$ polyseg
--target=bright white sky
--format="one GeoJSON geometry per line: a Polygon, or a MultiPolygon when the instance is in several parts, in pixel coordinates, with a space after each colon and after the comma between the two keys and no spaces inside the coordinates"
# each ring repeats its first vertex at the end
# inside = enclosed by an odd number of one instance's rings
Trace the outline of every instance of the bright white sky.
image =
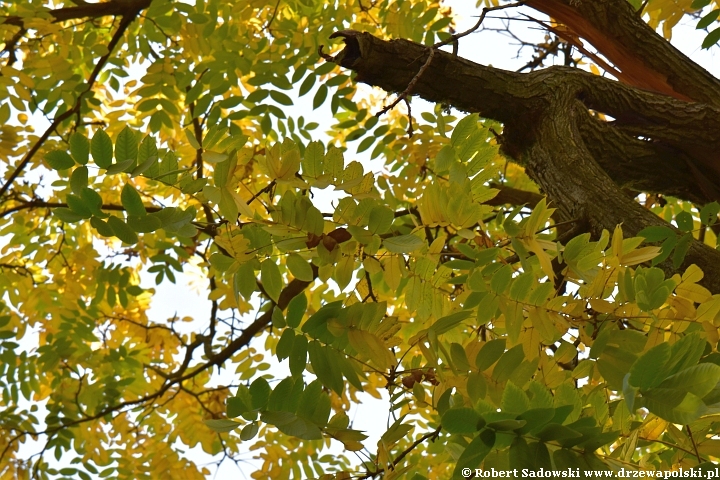
{"type": "MultiPolygon", "coordinates": [[[[177,284],[171,284],[166,281],[159,286],[155,286],[153,276],[143,275],[143,288],[153,287],[157,290],[149,314],[154,321],[162,321],[177,315],[181,317],[190,316],[198,321],[184,325],[190,331],[204,328],[210,309],[210,303],[205,296],[207,281],[197,268],[186,268],[187,275],[177,275],[177,284]]],[[[518,58],[518,47],[513,39],[494,31],[481,31],[460,40],[459,55],[476,62],[514,71],[526,64],[533,52],[528,48],[524,49],[518,58]]],[[[684,23],[675,28],[674,45],[716,76],[720,76],[720,65],[716,62],[717,46],[707,51],[699,48],[706,33],[697,30],[687,19],[684,23]]],[[[388,407],[388,399],[377,400],[365,395],[361,404],[353,408],[349,415],[356,423],[356,428],[364,428],[370,437],[365,443],[371,449],[385,430],[388,407]]],[[[327,141],[327,136],[318,133],[329,127],[330,119],[327,104],[313,112],[311,103],[313,96],[312,92],[301,98],[293,97],[296,102],[294,107],[283,107],[287,114],[296,117],[303,115],[307,121],[317,121],[321,126],[315,139],[327,141]]],[[[445,4],[451,6],[457,15],[456,30],[461,32],[475,24],[479,10],[466,0],[447,0],[445,4]]],[[[213,474],[208,478],[248,478],[254,467],[239,470],[234,463],[227,461],[218,469],[212,468],[213,474]]],[[[512,26],[514,33],[527,41],[541,40],[545,34],[533,23],[515,21],[512,26]]],[[[379,171],[382,167],[382,161],[369,162],[368,153],[356,155],[352,153],[359,142],[354,142],[346,155],[346,161],[359,160],[366,166],[366,170],[379,171]]],[[[340,197],[328,189],[315,195],[314,202],[321,211],[331,211],[331,202],[340,197]]],[[[217,460],[196,448],[187,450],[186,456],[199,464],[210,464],[217,460]]],[[[224,369],[222,375],[215,375],[214,380],[219,386],[238,382],[233,368],[224,369]]],[[[491,28],[502,28],[504,24],[497,18],[513,12],[498,11],[491,14],[485,19],[485,26],[491,28]]],[[[282,379],[289,374],[286,362],[280,366],[275,361],[270,373],[282,379]]],[[[432,106],[417,99],[413,101],[413,111],[418,119],[421,110],[432,110],[432,106]]],[[[21,451],[28,456],[40,450],[41,444],[34,442],[26,442],[21,451]]],[[[333,447],[329,453],[338,453],[342,451],[341,443],[333,441],[333,447]]],[[[261,464],[251,459],[252,454],[248,452],[243,456],[252,466],[261,464]]],[[[38,131],[46,129],[42,118],[35,124],[38,131]]],[[[527,8],[522,10],[538,18],[538,13],[527,8]]],[[[262,339],[256,339],[256,345],[262,346],[262,339]]],[[[144,72],[138,68],[139,77],[144,72]]],[[[196,428],[205,428],[202,424],[196,428]]]]}

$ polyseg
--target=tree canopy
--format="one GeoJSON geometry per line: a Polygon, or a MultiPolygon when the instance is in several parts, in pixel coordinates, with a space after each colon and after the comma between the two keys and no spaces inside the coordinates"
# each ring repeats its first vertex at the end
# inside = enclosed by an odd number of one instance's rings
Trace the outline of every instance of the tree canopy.
{"type": "Polygon", "coordinates": [[[720,4],[714,0],[577,0],[479,1],[475,28],[457,32],[452,9],[432,0],[320,0],[230,1],[113,0],[98,2],[0,1],[0,163],[0,478],[203,478],[212,471],[184,454],[189,446],[228,462],[251,451],[258,467],[240,466],[251,478],[463,478],[464,468],[590,470],[707,468],[720,459],[720,253],[717,249],[720,227],[720,82],[668,43],[678,21],[688,19],[709,32],[701,46],[711,49],[720,37],[720,4]],[[546,40],[530,45],[533,55],[517,73],[464,60],[463,49],[490,14],[507,16],[509,33],[521,19],[547,31],[546,40]],[[155,290],[141,279],[170,284],[190,271],[199,271],[211,307],[201,319],[173,310],[160,317],[148,314],[155,290]],[[374,418],[349,418],[362,393],[390,401],[374,418]],[[327,131],[293,106],[305,95],[327,120],[327,131]],[[387,427],[376,444],[362,432],[379,421],[387,427]],[[218,385],[212,375],[230,369],[233,383],[218,385]],[[328,207],[320,199],[331,190],[341,197],[328,207]],[[430,109],[413,108],[413,96],[432,102],[430,109]],[[22,452],[28,441],[41,446],[31,457],[22,452]],[[368,161],[383,162],[379,172],[368,161]]]}

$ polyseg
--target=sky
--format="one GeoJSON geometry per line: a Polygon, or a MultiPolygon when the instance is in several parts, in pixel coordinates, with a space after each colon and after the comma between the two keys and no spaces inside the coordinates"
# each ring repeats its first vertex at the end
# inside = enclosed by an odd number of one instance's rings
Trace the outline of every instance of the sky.
{"type": "MultiPolygon", "coordinates": [[[[163,321],[176,315],[182,317],[189,316],[199,320],[184,325],[189,330],[204,328],[211,303],[206,298],[206,281],[198,268],[187,267],[186,274],[178,274],[176,284],[165,282],[156,287],[153,275],[143,275],[141,286],[156,289],[148,316],[155,321],[163,321]]],[[[460,41],[459,56],[480,63],[514,71],[526,64],[533,52],[528,48],[520,51],[514,40],[493,29],[472,34],[460,41]]],[[[685,19],[675,30],[672,42],[676,47],[716,76],[720,76],[720,64],[717,60],[718,46],[706,51],[700,48],[705,32],[695,30],[693,19],[685,19]]],[[[365,444],[371,449],[385,430],[389,399],[376,400],[364,394],[362,403],[352,408],[349,417],[367,430],[369,437],[365,444]]],[[[302,114],[306,121],[317,121],[322,127],[315,132],[327,130],[330,124],[329,105],[324,105],[314,111],[311,104],[314,91],[301,98],[291,94],[296,102],[293,107],[285,107],[287,114],[296,117],[302,114]]],[[[463,31],[476,23],[479,12],[474,6],[474,2],[451,0],[444,3],[456,12],[456,31],[463,31]]],[[[531,42],[543,38],[545,34],[534,23],[517,21],[512,24],[513,31],[524,40],[531,42]]],[[[217,470],[213,468],[209,478],[249,478],[249,473],[255,468],[248,468],[243,472],[232,462],[226,461],[217,470]]],[[[382,160],[369,162],[369,151],[359,155],[353,153],[359,141],[349,145],[346,161],[359,160],[365,165],[366,170],[379,171],[382,167],[382,160]]],[[[327,189],[321,192],[315,192],[314,202],[321,211],[331,211],[333,202],[341,196],[327,189]]],[[[221,375],[215,374],[213,381],[220,386],[238,382],[233,369],[224,369],[221,375]]],[[[187,450],[186,456],[201,464],[208,464],[216,460],[196,448],[187,450]]],[[[490,29],[503,28],[503,22],[497,17],[505,17],[507,11],[499,11],[489,14],[484,25],[490,29]]],[[[272,361],[271,373],[277,377],[283,378],[289,374],[286,363],[281,365],[272,361]]],[[[413,112],[417,118],[422,110],[432,110],[432,105],[416,98],[413,102],[413,112]]],[[[23,446],[22,453],[29,455],[38,451],[42,445],[36,442],[28,442],[23,446]]],[[[34,119],[37,130],[45,130],[44,119],[34,119]]],[[[334,441],[330,453],[338,453],[343,450],[338,442],[334,441]]],[[[538,12],[525,8],[517,10],[538,17],[538,12]]],[[[317,140],[327,141],[328,137],[318,133],[317,140]]],[[[137,66],[138,78],[144,73],[142,66],[137,66]]],[[[264,344],[261,337],[255,341],[258,346],[264,344]]],[[[251,460],[250,465],[260,465],[251,460]]],[[[248,459],[250,455],[246,454],[242,457],[248,459]]]]}

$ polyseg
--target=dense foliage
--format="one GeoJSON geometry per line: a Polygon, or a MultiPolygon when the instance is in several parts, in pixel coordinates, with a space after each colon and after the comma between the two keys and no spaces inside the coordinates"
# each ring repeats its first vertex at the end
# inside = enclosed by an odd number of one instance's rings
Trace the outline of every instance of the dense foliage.
{"type": "MultiPolygon", "coordinates": [[[[720,290],[687,255],[716,248],[719,197],[700,173],[694,189],[608,183],[613,198],[642,206],[654,221],[570,215],[557,188],[519,150],[504,115],[514,103],[485,113],[449,99],[410,117],[404,103],[378,116],[385,92],[358,94],[353,59],[370,53],[350,47],[334,58],[318,50],[336,30],[361,30],[383,39],[404,38],[423,45],[430,59],[396,67],[410,71],[404,95],[425,92],[421,78],[434,56],[433,44],[467,41],[454,37],[452,9],[430,0],[321,2],[316,0],[230,1],[111,0],[104,3],[23,1],[0,3],[0,33],[4,43],[0,82],[0,148],[3,174],[0,193],[0,478],[202,478],[212,470],[193,463],[183,451],[192,446],[225,461],[251,451],[258,459],[251,478],[461,478],[462,468],[635,469],[663,470],[693,467],[720,459],[720,333],[720,290]],[[201,272],[211,308],[202,319],[169,310],[163,318],[147,316],[155,292],[143,278],[170,284],[190,270],[201,272]],[[348,418],[361,393],[390,399],[375,418],[348,418]],[[306,95],[328,120],[328,134],[291,106],[306,95]],[[378,443],[369,443],[363,430],[379,422],[388,426],[378,443]],[[236,371],[234,383],[219,386],[212,376],[222,368],[236,371]],[[329,190],[341,194],[330,210],[321,198],[329,190]],[[327,454],[329,445],[342,446],[345,455],[327,454]],[[381,171],[372,171],[368,158],[385,163],[381,171]],[[38,453],[27,456],[27,442],[36,442],[38,453]]],[[[693,14],[704,29],[719,17],[713,1],[634,0],[616,10],[617,0],[535,0],[523,3],[558,18],[574,8],[604,8],[622,18],[627,9],[669,38],[680,18],[693,14]]],[[[569,67],[591,61],[593,70],[612,68],[577,40],[586,37],[619,66],[595,32],[541,21],[549,33],[526,68],[536,73],[555,55],[569,67]]],[[[602,88],[649,88],[684,106],[695,90],[650,82],[621,68],[602,88]]],[[[645,149],[664,133],[635,131],[630,139],[645,149]]],[[[490,3],[477,7],[514,16],[517,5],[490,3]]],[[[606,129],[603,112],[621,120],[614,110],[588,107],[606,129]]],[[[565,177],[581,176],[582,164],[568,161],[565,177]]],[[[680,170],[708,173],[705,166],[687,168],[679,153],[680,170]]],[[[478,105],[494,102],[490,92],[475,96],[478,105]]],[[[704,46],[716,43],[720,30],[711,31],[704,46]]]]}

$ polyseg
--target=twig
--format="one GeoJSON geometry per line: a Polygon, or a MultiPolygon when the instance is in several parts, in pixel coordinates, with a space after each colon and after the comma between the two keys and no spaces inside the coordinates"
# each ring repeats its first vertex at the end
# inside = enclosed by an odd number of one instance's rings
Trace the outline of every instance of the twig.
{"type": "Polygon", "coordinates": [[[702,457],[700,456],[698,448],[693,436],[692,429],[691,431],[690,425],[685,425],[686,429],[692,445],[696,456],[699,463],[702,463],[703,461],[702,457]]]}
{"type": "MultiPolygon", "coordinates": [[[[442,428],[443,427],[439,426],[433,432],[429,432],[422,436],[414,442],[394,459],[391,465],[394,467],[398,465],[401,461],[419,445],[425,441],[429,439],[433,440],[438,437],[442,428]]],[[[387,469],[382,468],[373,472],[369,472],[366,474],[358,478],[358,480],[362,480],[372,478],[385,472],[387,469]]]]}

